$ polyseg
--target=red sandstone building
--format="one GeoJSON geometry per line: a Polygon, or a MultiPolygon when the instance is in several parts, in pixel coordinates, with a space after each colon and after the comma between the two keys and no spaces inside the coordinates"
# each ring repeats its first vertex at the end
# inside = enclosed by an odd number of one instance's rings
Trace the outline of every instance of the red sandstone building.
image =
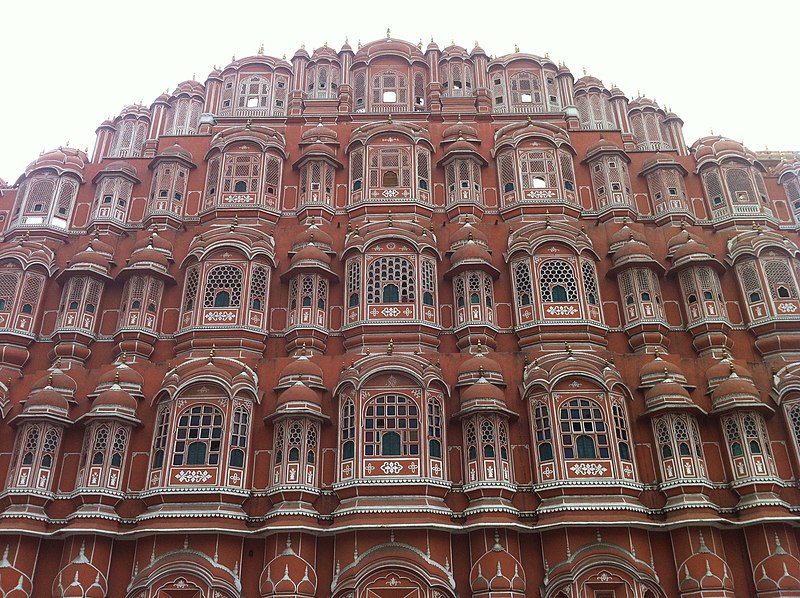
{"type": "Polygon", "coordinates": [[[565,66],[522,52],[491,59],[481,48],[419,46],[388,37],[356,48],[299,50],[289,62],[258,53],[177,88],[100,125],[92,158],[70,147],[44,153],[12,184],[0,184],[0,404],[3,414],[0,461],[6,484],[0,498],[0,596],[225,597],[490,598],[800,596],[800,555],[796,524],[800,501],[800,158],[797,154],[757,155],[733,140],[711,135],[686,146],[679,117],[643,96],[632,100],[592,76],[575,79],[565,66]]]}

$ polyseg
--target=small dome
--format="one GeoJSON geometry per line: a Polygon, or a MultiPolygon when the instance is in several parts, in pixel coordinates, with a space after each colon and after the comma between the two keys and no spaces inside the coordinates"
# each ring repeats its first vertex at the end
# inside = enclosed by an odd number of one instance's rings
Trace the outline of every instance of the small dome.
{"type": "Polygon", "coordinates": [[[630,240],[621,246],[614,254],[613,258],[615,266],[623,263],[632,262],[648,262],[655,261],[655,256],[649,245],[635,240],[630,240]]]}
{"type": "Polygon", "coordinates": [[[652,108],[657,110],[661,110],[659,106],[655,101],[643,96],[641,96],[629,102],[629,109],[639,109],[652,108]]]}
{"type": "Polygon", "coordinates": [[[609,251],[612,252],[617,250],[629,241],[635,241],[644,244],[647,242],[645,235],[637,229],[630,228],[627,223],[625,225],[609,237],[609,251]]]}
{"type": "Polygon", "coordinates": [[[738,364],[726,353],[723,358],[718,362],[709,367],[706,371],[706,378],[710,392],[714,390],[718,384],[730,377],[732,371],[738,377],[752,381],[752,374],[748,368],[738,364]]]}
{"type": "Polygon", "coordinates": [[[691,236],[686,227],[685,223],[682,222],[680,231],[668,240],[667,245],[668,250],[667,254],[670,255],[680,246],[684,244],[689,240],[691,236]]]}
{"type": "Polygon", "coordinates": [[[311,60],[315,60],[324,59],[338,62],[338,56],[336,52],[330,47],[326,44],[314,50],[311,56],[311,60]]]}
{"type": "Polygon", "coordinates": [[[704,262],[715,259],[708,246],[689,235],[688,241],[677,248],[672,255],[671,258],[675,265],[691,262],[704,262]]]}
{"type": "Polygon", "coordinates": [[[138,371],[124,363],[120,363],[117,367],[110,369],[99,377],[97,387],[110,386],[116,383],[123,388],[130,387],[141,387],[144,383],[144,377],[138,371]]]}
{"type": "Polygon", "coordinates": [[[281,393],[278,399],[277,404],[279,408],[290,404],[294,404],[298,405],[305,404],[317,406],[321,406],[321,400],[318,392],[314,391],[301,381],[299,380],[281,393]]]}
{"type": "Polygon", "coordinates": [[[130,259],[129,266],[140,266],[153,264],[165,270],[169,267],[169,261],[166,255],[163,253],[150,248],[144,248],[133,253],[130,259]]]}
{"type": "Polygon", "coordinates": [[[463,123],[460,118],[457,122],[449,125],[442,130],[442,139],[454,141],[461,138],[479,140],[477,128],[470,124],[463,123]]]}
{"type": "Polygon", "coordinates": [[[49,386],[68,397],[73,397],[78,385],[73,378],[59,368],[58,363],[53,367],[50,372],[38,380],[32,387],[32,391],[43,389],[49,386]]]}
{"type": "Polygon", "coordinates": [[[698,168],[707,162],[718,163],[727,158],[733,157],[737,157],[752,163],[757,163],[757,158],[755,154],[740,142],[724,137],[714,135],[700,138],[692,144],[690,151],[693,155],[698,165],[698,168]]]}
{"type": "Polygon", "coordinates": [[[53,167],[59,170],[65,170],[82,171],[89,162],[86,154],[80,150],[67,147],[62,147],[43,153],[27,166],[25,170],[26,174],[36,169],[48,167],[53,167]]]}
{"type": "Polygon", "coordinates": [[[122,118],[131,117],[135,118],[144,117],[149,118],[151,115],[149,109],[145,106],[141,104],[132,104],[124,107],[120,113],[118,118],[122,118]]]}
{"type": "Polygon", "coordinates": [[[476,41],[474,46],[472,50],[470,52],[470,57],[473,57],[479,55],[487,56],[487,55],[484,49],[480,46],[478,42],[476,41]]]}
{"type": "Polygon", "coordinates": [[[648,413],[669,408],[676,409],[696,408],[687,390],[681,385],[671,378],[665,378],[663,381],[656,384],[645,392],[645,404],[648,413]]]}
{"type": "Polygon", "coordinates": [[[599,78],[589,75],[585,75],[575,81],[574,86],[575,91],[587,90],[591,88],[598,88],[605,91],[605,87],[603,83],[599,78]]]}
{"type": "Polygon", "coordinates": [[[483,247],[472,240],[470,240],[454,251],[451,257],[451,271],[459,267],[472,266],[485,270],[485,266],[489,266],[492,270],[496,270],[491,262],[491,257],[488,251],[483,247]]]}
{"type": "Polygon", "coordinates": [[[762,401],[758,391],[751,380],[739,377],[731,367],[730,375],[716,386],[711,395],[713,409],[716,413],[736,408],[765,409],[771,411],[771,409],[762,401]]]}
{"type": "Polygon", "coordinates": [[[451,250],[456,249],[469,241],[473,241],[477,244],[486,248],[488,248],[488,236],[484,233],[475,227],[469,222],[467,222],[453,234],[450,240],[450,244],[451,250]]]}
{"type": "Polygon", "coordinates": [[[461,393],[460,398],[462,410],[470,408],[470,410],[477,409],[506,409],[505,394],[503,390],[481,377],[478,381],[467,387],[461,393]]]}
{"type": "Polygon", "coordinates": [[[104,408],[117,408],[128,411],[135,412],[137,407],[137,402],[132,395],[121,388],[118,384],[114,384],[107,390],[100,393],[94,401],[91,411],[95,412],[104,410],[104,408]]]}
{"type": "Polygon", "coordinates": [[[322,262],[328,268],[332,262],[332,258],[315,245],[308,245],[299,250],[291,259],[291,267],[294,268],[305,265],[309,265],[318,262],[322,262]]]}
{"type": "Polygon", "coordinates": [[[306,353],[305,347],[280,371],[278,388],[285,388],[301,380],[306,385],[315,388],[324,388],[323,381],[323,372],[319,365],[311,358],[306,353]]]}
{"type": "Polygon", "coordinates": [[[431,39],[426,48],[426,52],[431,51],[439,51],[440,49],[438,45],[431,36],[431,39]]]}
{"type": "Polygon", "coordinates": [[[118,160],[106,165],[101,171],[103,173],[123,173],[133,178],[137,178],[137,172],[136,167],[127,162],[118,160]]]}
{"type": "Polygon", "coordinates": [[[666,378],[670,378],[681,384],[687,384],[687,379],[681,368],[676,364],[670,361],[664,359],[658,353],[651,362],[645,364],[640,370],[640,387],[649,387],[662,381],[666,378]]]}
{"type": "Polygon", "coordinates": [[[584,162],[587,162],[599,155],[607,154],[611,153],[621,155],[629,164],[630,160],[624,150],[612,141],[603,137],[589,146],[586,151],[584,162]]]}
{"type": "Polygon", "coordinates": [[[165,148],[158,152],[156,156],[158,158],[178,158],[190,163],[193,163],[193,158],[192,153],[176,142],[174,145],[165,148]]]}
{"type": "Polygon", "coordinates": [[[37,392],[31,394],[25,404],[23,412],[27,414],[39,411],[46,411],[51,409],[63,412],[65,415],[69,410],[69,404],[67,398],[52,387],[52,386],[48,386],[37,392]]]}
{"type": "Polygon", "coordinates": [[[336,131],[324,125],[320,118],[320,122],[316,125],[303,131],[301,135],[301,144],[310,143],[338,143],[338,135],[336,131]]]}
{"type": "Polygon", "coordinates": [[[618,87],[612,84],[612,86],[609,90],[612,98],[619,98],[617,97],[627,98],[626,94],[618,87]]]}
{"type": "Polygon", "coordinates": [[[157,233],[157,231],[153,231],[150,235],[139,239],[134,245],[133,252],[137,251],[137,250],[151,247],[155,249],[163,252],[171,256],[173,251],[172,243],[157,233]]]}
{"type": "Polygon", "coordinates": [[[481,377],[490,382],[503,385],[504,381],[501,367],[498,362],[493,359],[488,357],[479,343],[477,352],[461,364],[458,370],[457,379],[457,385],[460,386],[477,382],[481,377]]]}
{"type": "Polygon", "coordinates": [[[205,92],[205,87],[200,82],[193,80],[186,80],[177,85],[172,95],[175,96],[182,94],[184,94],[204,96],[205,92]]]}
{"type": "Polygon", "coordinates": [[[306,246],[312,244],[325,251],[330,251],[332,247],[333,241],[331,235],[326,232],[315,224],[313,224],[297,235],[293,243],[292,250],[297,251],[306,246]]]}
{"type": "Polygon", "coordinates": [[[469,58],[469,55],[465,48],[462,47],[455,44],[451,44],[444,49],[441,54],[441,60],[449,60],[455,58],[459,58],[465,60],[469,58]]]}
{"type": "Polygon", "coordinates": [[[424,56],[422,52],[415,44],[402,40],[393,39],[387,36],[386,38],[370,42],[362,46],[355,55],[354,61],[364,60],[369,61],[378,56],[385,55],[401,56],[409,61],[415,59],[424,60],[424,56]]]}

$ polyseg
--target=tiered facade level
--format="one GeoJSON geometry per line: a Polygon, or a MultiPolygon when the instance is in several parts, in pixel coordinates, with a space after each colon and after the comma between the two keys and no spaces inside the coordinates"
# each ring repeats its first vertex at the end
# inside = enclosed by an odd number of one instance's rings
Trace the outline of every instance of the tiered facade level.
{"type": "Polygon", "coordinates": [[[6,482],[0,498],[0,596],[22,596],[439,598],[800,597],[800,551],[796,524],[800,501],[800,154],[756,154],[731,139],[709,135],[686,147],[680,117],[643,97],[630,100],[621,90],[521,51],[492,59],[480,48],[412,44],[387,37],[363,46],[299,50],[289,62],[259,54],[228,65],[101,124],[92,156],[68,147],[41,154],[12,185],[0,184],[0,304],[0,465],[6,482]]]}

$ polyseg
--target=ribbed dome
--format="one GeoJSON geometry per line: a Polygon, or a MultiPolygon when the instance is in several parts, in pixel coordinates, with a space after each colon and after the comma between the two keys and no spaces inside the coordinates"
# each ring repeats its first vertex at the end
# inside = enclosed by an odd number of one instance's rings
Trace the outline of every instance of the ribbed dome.
{"type": "Polygon", "coordinates": [[[660,357],[660,355],[656,355],[655,359],[640,368],[640,385],[643,387],[651,386],[667,378],[671,378],[682,384],[686,384],[687,380],[685,375],[682,370],[678,365],[671,362],[660,357]]]}
{"type": "Polygon", "coordinates": [[[471,240],[484,247],[488,248],[488,236],[468,222],[467,222],[453,234],[450,240],[450,245],[451,249],[455,249],[471,240]]]}
{"type": "Polygon", "coordinates": [[[752,372],[747,368],[734,362],[729,356],[725,355],[723,359],[709,367],[706,371],[706,378],[710,392],[721,382],[729,378],[732,372],[739,378],[743,378],[748,380],[752,380],[752,372]]]}
{"type": "Polygon", "coordinates": [[[43,410],[53,409],[62,411],[66,414],[69,410],[69,404],[67,398],[52,387],[52,386],[48,386],[38,392],[32,393],[26,402],[23,412],[28,413],[43,410]]]}
{"type": "Polygon", "coordinates": [[[631,240],[641,243],[647,243],[646,239],[643,233],[636,229],[631,228],[626,224],[621,228],[609,237],[609,248],[611,252],[619,249],[619,247],[631,240]]]}
{"type": "Polygon", "coordinates": [[[448,273],[452,274],[465,268],[483,270],[487,270],[499,274],[498,270],[491,264],[491,257],[489,253],[485,248],[471,240],[464,244],[451,254],[451,267],[448,273]]]}
{"type": "Polygon", "coordinates": [[[297,266],[304,262],[313,261],[320,261],[327,265],[331,265],[332,258],[315,245],[307,245],[301,249],[292,257],[291,262],[292,267],[297,266]]]}
{"type": "Polygon", "coordinates": [[[88,157],[83,151],[67,147],[61,147],[42,154],[27,166],[24,172],[28,173],[37,168],[45,167],[49,166],[67,170],[82,171],[88,162],[88,157]]]}
{"type": "Polygon", "coordinates": [[[200,82],[193,80],[186,80],[177,85],[172,95],[176,96],[180,94],[187,94],[204,96],[205,92],[205,87],[200,82]]]}
{"type": "Polygon", "coordinates": [[[291,361],[281,370],[280,379],[289,378],[297,378],[305,381],[323,379],[323,371],[314,361],[304,354],[302,354],[291,361]]]}
{"type": "Polygon", "coordinates": [[[278,408],[289,403],[297,404],[304,403],[321,406],[321,400],[319,394],[307,386],[299,380],[281,393],[277,402],[278,408]]]}
{"type": "Polygon", "coordinates": [[[762,401],[758,390],[750,378],[739,377],[735,371],[733,363],[729,363],[729,375],[716,386],[711,394],[714,412],[721,412],[736,408],[762,409],[771,412],[771,408],[762,401]]]}
{"type": "Polygon", "coordinates": [[[333,240],[330,234],[321,229],[315,223],[297,235],[292,246],[293,251],[297,251],[309,244],[313,244],[319,247],[324,251],[330,251],[332,246],[333,240]]]}
{"type": "Polygon", "coordinates": [[[599,78],[590,75],[586,75],[581,77],[575,81],[574,86],[575,91],[585,90],[592,87],[596,87],[602,90],[606,89],[603,83],[599,78]]]}
{"type": "Polygon", "coordinates": [[[444,128],[442,132],[442,139],[446,140],[450,139],[455,140],[461,137],[465,139],[478,139],[478,130],[472,125],[464,123],[460,120],[444,128]]]}
{"type": "Polygon", "coordinates": [[[157,231],[153,231],[150,235],[140,238],[134,245],[133,251],[150,247],[163,252],[169,255],[172,255],[173,249],[172,243],[165,238],[159,235],[157,231]]]}
{"type": "Polygon", "coordinates": [[[144,383],[144,377],[137,371],[123,362],[116,367],[109,370],[100,376],[97,386],[100,387],[104,385],[117,383],[123,387],[128,386],[142,386],[144,383]]]}
{"type": "Polygon", "coordinates": [[[193,161],[193,157],[190,151],[180,145],[180,144],[177,143],[164,149],[159,152],[156,157],[159,158],[178,158],[190,163],[193,161]]]}
{"type": "Polygon", "coordinates": [[[502,389],[490,383],[484,378],[480,378],[477,382],[469,386],[463,390],[460,397],[462,408],[468,403],[478,402],[495,403],[501,406],[505,407],[505,395],[502,389]]]}
{"type": "Polygon", "coordinates": [[[652,413],[652,412],[666,409],[678,409],[697,408],[686,389],[672,378],[667,377],[645,392],[645,403],[647,412],[652,413]]]}
{"type": "Polygon", "coordinates": [[[137,406],[137,402],[132,395],[121,388],[119,384],[114,384],[111,388],[100,393],[93,402],[92,411],[102,410],[104,407],[117,408],[130,411],[135,413],[137,406]]]}
{"type": "Polygon", "coordinates": [[[497,384],[504,384],[504,380],[501,367],[498,362],[488,357],[483,351],[482,347],[478,345],[478,352],[462,363],[458,370],[457,379],[457,385],[461,386],[466,384],[473,383],[482,378],[497,384]]]}

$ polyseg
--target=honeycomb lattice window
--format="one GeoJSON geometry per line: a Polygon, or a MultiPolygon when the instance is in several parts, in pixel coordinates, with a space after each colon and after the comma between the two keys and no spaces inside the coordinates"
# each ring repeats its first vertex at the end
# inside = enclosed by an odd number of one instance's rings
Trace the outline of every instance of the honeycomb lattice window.
{"type": "Polygon", "coordinates": [[[541,265],[540,272],[540,279],[539,284],[542,301],[546,303],[551,302],[577,302],[578,298],[577,285],[573,268],[569,263],[563,260],[549,260],[541,265]]]}
{"type": "Polygon", "coordinates": [[[11,311],[13,307],[14,301],[21,277],[20,273],[6,273],[0,274],[0,311],[11,311]]]}
{"type": "Polygon", "coordinates": [[[156,425],[153,444],[153,452],[152,469],[159,469],[163,466],[165,453],[167,446],[167,441],[169,430],[170,411],[169,407],[163,406],[159,412],[156,425]]]}
{"type": "Polygon", "coordinates": [[[256,310],[265,310],[266,286],[267,274],[266,269],[260,266],[256,266],[253,270],[251,275],[250,294],[250,308],[256,310]]]}
{"type": "Polygon", "coordinates": [[[753,187],[748,171],[742,168],[729,168],[725,170],[725,178],[732,200],[735,204],[740,203],[755,203],[756,196],[753,187]]]}
{"type": "Polygon", "coordinates": [[[713,170],[703,174],[702,180],[706,191],[707,197],[713,210],[719,209],[725,205],[724,196],[721,180],[717,171],[713,170]]]}
{"type": "Polygon", "coordinates": [[[628,461],[632,460],[630,439],[624,409],[618,402],[614,402],[612,406],[612,413],[614,421],[614,426],[618,449],[620,458],[628,461]]]}
{"type": "Polygon", "coordinates": [[[416,290],[414,266],[411,260],[404,258],[387,256],[376,259],[370,263],[367,275],[367,300],[368,304],[381,303],[415,302],[416,290]]]}
{"type": "Polygon", "coordinates": [[[475,426],[472,422],[468,422],[465,435],[468,457],[469,461],[473,461],[477,460],[477,436],[475,426]]]}
{"type": "Polygon", "coordinates": [[[594,264],[588,260],[583,260],[581,265],[583,280],[583,285],[586,301],[590,305],[600,305],[600,300],[594,264]]]}
{"type": "Polygon", "coordinates": [[[261,156],[257,154],[226,154],[224,158],[224,163],[222,187],[223,192],[252,193],[257,193],[259,189],[261,174],[261,156]]]}
{"type": "Polygon", "coordinates": [[[516,291],[517,305],[519,307],[531,305],[532,299],[532,284],[530,268],[529,264],[527,260],[517,262],[514,266],[514,287],[516,291]]]}
{"type": "Polygon", "coordinates": [[[788,298],[797,299],[798,295],[794,278],[787,262],[781,259],[769,260],[764,263],[764,271],[772,298],[776,300],[784,299],[788,298]]]}
{"type": "Polygon", "coordinates": [[[238,106],[241,112],[246,113],[247,109],[256,110],[262,110],[269,109],[270,103],[270,80],[259,76],[253,76],[246,79],[240,83],[239,90],[238,106]]]}
{"type": "Polygon", "coordinates": [[[237,307],[241,304],[242,281],[242,272],[239,268],[228,265],[224,265],[215,267],[209,271],[206,283],[204,301],[204,307],[208,308],[219,307],[237,307]]]}

